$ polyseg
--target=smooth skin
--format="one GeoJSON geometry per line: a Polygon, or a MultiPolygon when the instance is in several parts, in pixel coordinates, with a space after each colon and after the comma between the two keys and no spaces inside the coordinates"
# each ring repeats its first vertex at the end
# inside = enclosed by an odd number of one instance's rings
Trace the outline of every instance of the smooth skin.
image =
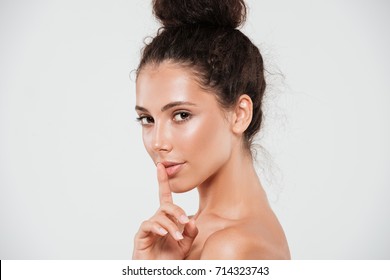
{"type": "Polygon", "coordinates": [[[282,228],[270,207],[264,190],[254,169],[252,157],[249,150],[244,145],[243,134],[252,120],[252,99],[243,92],[234,108],[227,110],[222,109],[214,93],[201,87],[191,69],[168,60],[158,65],[146,65],[138,75],[136,108],[142,128],[143,140],[146,149],[156,165],[159,188],[160,206],[155,215],[142,223],[134,239],[133,259],[290,259],[289,248],[282,228]],[[189,217],[182,208],[173,203],[172,192],[179,193],[186,192],[197,187],[199,195],[199,209],[194,216],[189,217]],[[181,165],[179,172],[169,176],[163,162],[175,162],[181,165]]]}

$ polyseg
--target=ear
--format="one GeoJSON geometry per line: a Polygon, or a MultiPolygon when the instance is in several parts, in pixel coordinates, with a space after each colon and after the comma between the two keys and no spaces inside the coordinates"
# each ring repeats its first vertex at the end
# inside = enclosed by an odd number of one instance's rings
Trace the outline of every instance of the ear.
{"type": "Polygon", "coordinates": [[[243,134],[250,124],[252,119],[253,109],[253,104],[251,98],[246,94],[242,94],[239,98],[235,106],[233,114],[232,123],[232,129],[234,133],[239,134],[243,134]]]}

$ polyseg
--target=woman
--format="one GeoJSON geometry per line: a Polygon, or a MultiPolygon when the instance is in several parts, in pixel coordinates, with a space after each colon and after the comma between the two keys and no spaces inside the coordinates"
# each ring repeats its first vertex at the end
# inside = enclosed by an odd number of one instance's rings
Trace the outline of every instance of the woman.
{"type": "Polygon", "coordinates": [[[158,34],[144,49],[137,73],[136,90],[136,109],[142,128],[144,145],[156,165],[159,186],[160,206],[154,216],[142,223],[135,237],[133,259],[290,259],[288,245],[282,228],[270,207],[253,165],[251,150],[251,141],[262,125],[262,100],[266,85],[264,78],[262,57],[257,47],[242,33],[236,29],[245,19],[247,9],[243,0],[153,0],[154,13],[163,25],[158,34]],[[199,194],[199,209],[195,215],[189,217],[185,211],[173,203],[171,192],[180,193],[188,191],[197,187],[199,194]]]}

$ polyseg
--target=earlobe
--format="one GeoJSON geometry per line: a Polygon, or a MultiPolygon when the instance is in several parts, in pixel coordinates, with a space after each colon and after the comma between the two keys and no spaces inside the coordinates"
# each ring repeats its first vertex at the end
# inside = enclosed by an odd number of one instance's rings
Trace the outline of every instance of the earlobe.
{"type": "Polygon", "coordinates": [[[253,105],[251,98],[246,94],[242,94],[239,99],[236,106],[234,111],[233,130],[235,133],[239,134],[243,134],[250,124],[252,119],[252,115],[253,105]]]}

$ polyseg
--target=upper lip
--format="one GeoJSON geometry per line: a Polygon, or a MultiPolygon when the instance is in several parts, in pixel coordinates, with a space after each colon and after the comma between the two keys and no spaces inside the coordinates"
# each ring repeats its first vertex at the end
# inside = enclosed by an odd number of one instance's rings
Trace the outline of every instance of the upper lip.
{"type": "Polygon", "coordinates": [[[163,162],[159,162],[164,165],[165,169],[166,168],[176,165],[182,164],[184,162],[175,162],[169,161],[165,161],[163,162]]]}

